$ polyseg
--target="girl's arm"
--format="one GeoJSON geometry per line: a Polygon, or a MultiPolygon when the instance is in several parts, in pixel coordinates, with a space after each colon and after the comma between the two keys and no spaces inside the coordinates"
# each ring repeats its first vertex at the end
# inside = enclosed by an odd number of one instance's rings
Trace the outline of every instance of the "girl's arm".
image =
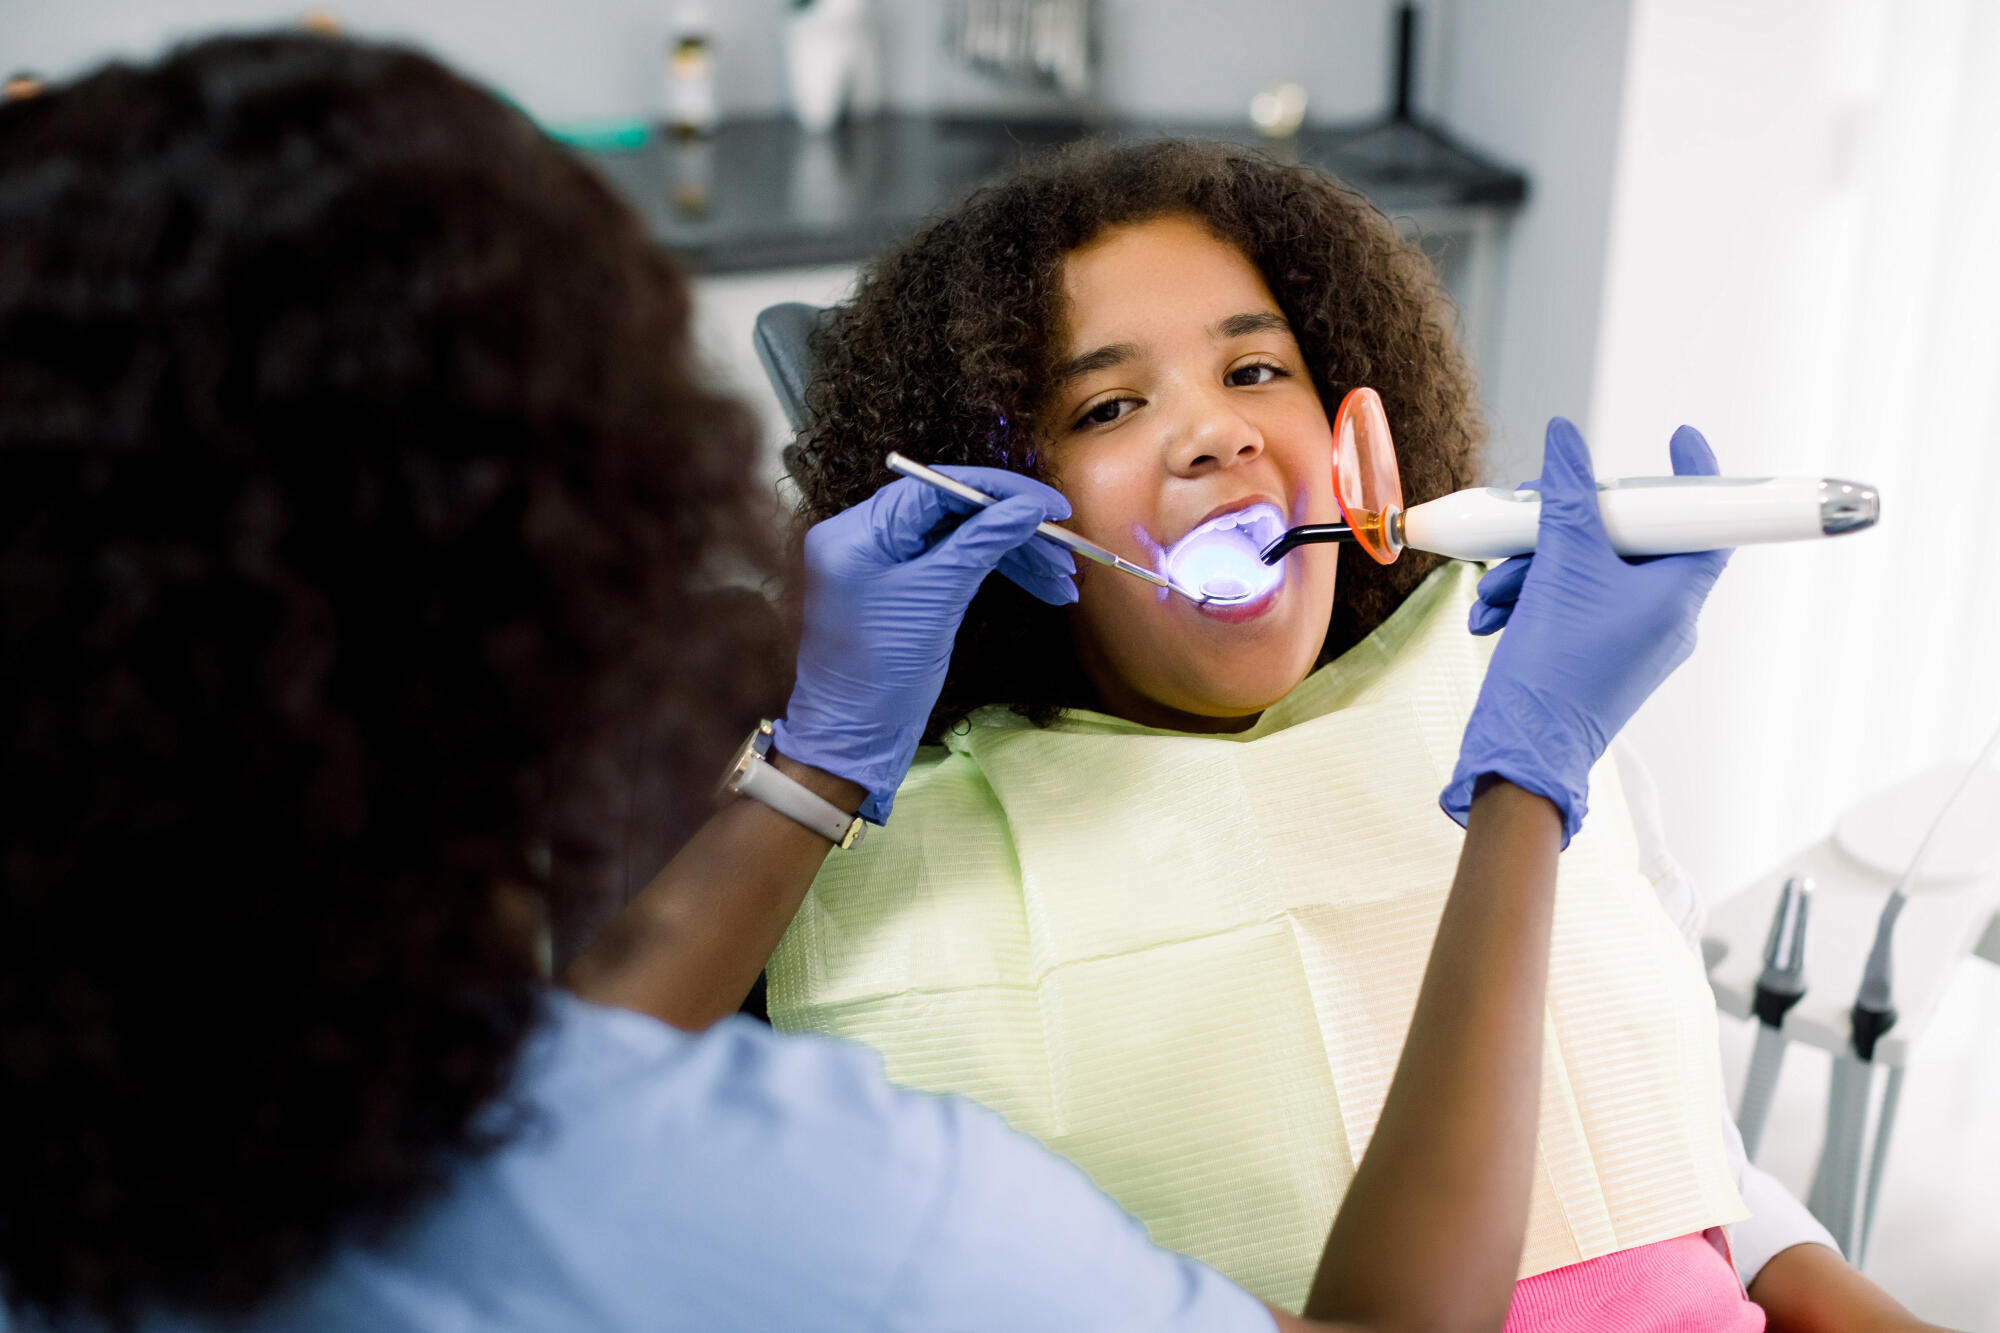
{"type": "Polygon", "coordinates": [[[1786,1248],[1765,1264],[1749,1287],[1749,1297],[1765,1310],[1770,1333],[1941,1333],[1938,1327],[1920,1320],[1845,1261],[1837,1252],[1818,1243],[1805,1243],[1786,1248]]]}
{"type": "Polygon", "coordinates": [[[1410,1029],[1379,1123],[1334,1223],[1306,1308],[1307,1316],[1378,1327],[1498,1328],[1505,1318],[1523,1246],[1538,1121],[1545,990],[1562,815],[1550,801],[1505,781],[1487,778],[1476,788],[1454,884],[1442,914],[1410,1029]]]}
{"type": "MultiPolygon", "coordinates": [[[[1335,1223],[1313,1289],[1308,1312],[1384,1327],[1500,1328],[1505,1319],[1524,1238],[1539,1109],[1541,1041],[1556,858],[1584,817],[1589,771],[1630,716],[1692,649],[1698,613],[1728,553],[1670,556],[1633,566],[1616,555],[1603,531],[1589,451],[1570,423],[1551,421],[1538,487],[1544,496],[1535,556],[1503,565],[1482,580],[1470,624],[1476,633],[1509,627],[1490,662],[1442,805],[1467,825],[1467,836],[1402,1056],[1378,1126],[1335,1223]]],[[[1684,427],[1671,446],[1676,474],[1715,473],[1714,459],[1698,434],[1684,427]]]]}

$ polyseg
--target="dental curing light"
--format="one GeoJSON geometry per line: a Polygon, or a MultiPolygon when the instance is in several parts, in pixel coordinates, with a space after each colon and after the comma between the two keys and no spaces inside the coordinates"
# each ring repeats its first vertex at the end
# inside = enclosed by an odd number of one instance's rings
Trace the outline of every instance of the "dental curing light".
{"type": "MultiPolygon", "coordinates": [[[[1353,540],[1379,563],[1392,563],[1406,547],[1464,560],[1491,561],[1534,551],[1540,515],[1539,492],[1491,487],[1469,488],[1405,509],[1386,415],[1378,394],[1365,387],[1352,390],[1341,403],[1334,424],[1335,493],[1343,523],[1295,526],[1263,549],[1262,560],[1272,564],[1301,544],[1353,540]]],[[[1879,496],[1870,485],[1828,478],[1761,478],[1665,476],[1599,481],[1599,508],[1613,548],[1624,556],[1650,556],[1835,536],[1872,527],[1879,517],[1879,496]]]]}

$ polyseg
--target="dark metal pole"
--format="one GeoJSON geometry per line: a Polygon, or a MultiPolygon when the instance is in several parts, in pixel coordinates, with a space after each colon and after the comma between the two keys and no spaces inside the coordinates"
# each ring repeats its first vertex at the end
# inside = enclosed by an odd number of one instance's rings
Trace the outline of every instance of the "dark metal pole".
{"type": "Polygon", "coordinates": [[[1396,71],[1392,119],[1407,123],[1413,119],[1412,108],[1417,36],[1417,7],[1409,2],[1399,6],[1396,51],[1396,71]]]}

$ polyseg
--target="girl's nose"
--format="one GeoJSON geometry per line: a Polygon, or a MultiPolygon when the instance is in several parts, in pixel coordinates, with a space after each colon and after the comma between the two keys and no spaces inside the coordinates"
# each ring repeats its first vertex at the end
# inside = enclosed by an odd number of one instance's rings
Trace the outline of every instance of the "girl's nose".
{"type": "Polygon", "coordinates": [[[1176,475],[1195,475],[1248,462],[1262,454],[1264,442],[1260,431],[1220,395],[1209,395],[1194,403],[1182,427],[1170,438],[1168,466],[1176,475]]]}

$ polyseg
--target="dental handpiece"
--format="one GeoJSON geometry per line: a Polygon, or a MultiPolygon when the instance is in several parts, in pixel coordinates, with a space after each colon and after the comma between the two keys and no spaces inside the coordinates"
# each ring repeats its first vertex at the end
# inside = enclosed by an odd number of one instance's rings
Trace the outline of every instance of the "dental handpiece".
{"type": "Polygon", "coordinates": [[[1756,982],[1754,1011],[1760,1022],[1772,1028],[1782,1027],[1785,1015],[1805,993],[1804,962],[1805,942],[1814,883],[1810,876],[1794,875],[1786,880],[1768,932],[1763,959],[1763,967],[1756,982]]]}
{"type": "Polygon", "coordinates": [[[1783,886],[1767,937],[1762,969],[1756,981],[1752,1011],[1759,1022],[1736,1121],[1747,1157],[1755,1159],[1782,1065],[1786,1039],[1782,1033],[1783,1019],[1805,994],[1804,951],[1813,882],[1809,877],[1794,874],[1783,886]]]}
{"type": "Polygon", "coordinates": [[[1862,1061],[1872,1061],[1879,1039],[1893,1027],[1899,1016],[1893,1001],[1893,936],[1899,917],[1945,822],[2000,745],[2000,728],[1996,728],[1933,818],[1910,861],[1884,903],[1850,1015],[1854,1052],[1862,1061]]]}
{"type": "MultiPolygon", "coordinates": [[[[1879,516],[1879,496],[1872,486],[1830,478],[1672,477],[1625,478],[1599,481],[1599,506],[1612,547],[1624,556],[1650,556],[1836,536],[1873,527],[1879,516]]],[[[1463,490],[1386,515],[1384,540],[1393,555],[1406,547],[1464,560],[1491,561],[1534,551],[1542,499],[1538,491],[1486,487],[1463,490]]],[[[1312,529],[1294,529],[1265,549],[1262,558],[1271,563],[1299,543],[1345,539],[1340,525],[1321,525],[1312,529]]]]}
{"type": "MultiPolygon", "coordinates": [[[[1037,534],[1091,561],[1135,576],[1154,586],[1168,589],[1197,602],[1204,600],[1201,594],[1179,586],[1163,576],[1126,559],[1103,547],[1051,522],[1044,521],[1036,529],[1037,534]]],[[[930,485],[982,508],[998,503],[997,498],[895,452],[886,455],[885,463],[892,471],[930,485]]]]}

